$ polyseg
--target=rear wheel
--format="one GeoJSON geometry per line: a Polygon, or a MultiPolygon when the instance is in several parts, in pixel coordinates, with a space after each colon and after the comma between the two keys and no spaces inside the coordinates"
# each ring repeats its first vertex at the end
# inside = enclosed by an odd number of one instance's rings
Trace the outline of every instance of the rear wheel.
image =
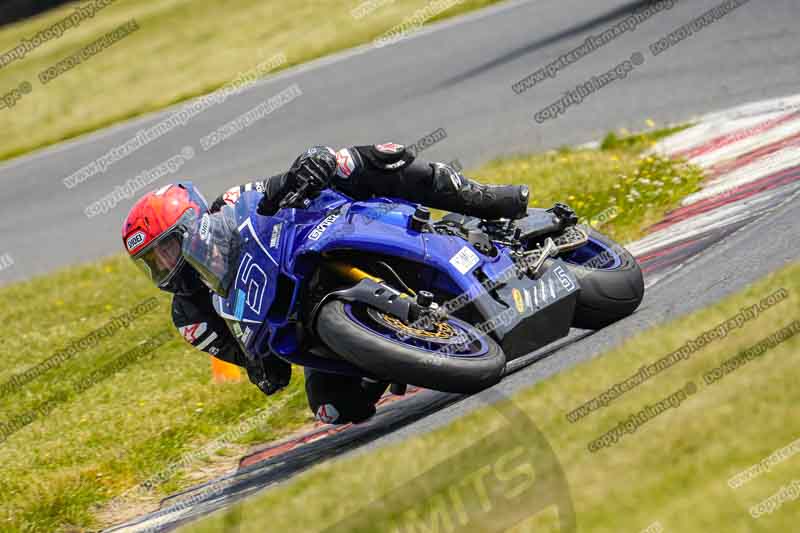
{"type": "Polygon", "coordinates": [[[332,300],[320,310],[316,324],[317,335],[340,357],[386,381],[405,383],[446,392],[472,393],[493,385],[500,380],[506,362],[504,352],[491,338],[484,336],[468,323],[450,317],[434,325],[430,331],[413,327],[392,316],[360,303],[332,300]]]}
{"type": "Polygon", "coordinates": [[[584,245],[561,257],[569,266],[578,279],[581,287],[572,326],[585,329],[599,329],[630,315],[638,308],[644,296],[644,283],[641,269],[632,254],[609,238],[588,227],[589,241],[584,245]]]}

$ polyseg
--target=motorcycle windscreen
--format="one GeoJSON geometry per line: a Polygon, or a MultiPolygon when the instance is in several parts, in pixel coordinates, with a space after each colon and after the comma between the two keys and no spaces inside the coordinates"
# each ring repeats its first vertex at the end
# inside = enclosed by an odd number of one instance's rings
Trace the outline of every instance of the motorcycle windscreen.
{"type": "Polygon", "coordinates": [[[195,226],[188,237],[183,240],[182,252],[185,259],[199,274],[203,282],[216,293],[226,298],[238,266],[241,247],[241,237],[237,229],[234,211],[232,207],[225,205],[220,212],[210,214],[206,213],[196,221],[195,226]]]}

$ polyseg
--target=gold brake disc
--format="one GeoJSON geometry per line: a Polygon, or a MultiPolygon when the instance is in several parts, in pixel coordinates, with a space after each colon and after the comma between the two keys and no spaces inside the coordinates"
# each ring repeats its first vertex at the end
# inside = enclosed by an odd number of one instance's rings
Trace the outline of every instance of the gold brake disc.
{"type": "Polygon", "coordinates": [[[435,323],[436,331],[429,331],[413,327],[406,324],[397,318],[383,313],[379,314],[383,320],[390,325],[398,329],[406,332],[412,335],[424,337],[443,339],[447,340],[457,336],[457,333],[455,329],[447,323],[443,322],[435,323]]]}

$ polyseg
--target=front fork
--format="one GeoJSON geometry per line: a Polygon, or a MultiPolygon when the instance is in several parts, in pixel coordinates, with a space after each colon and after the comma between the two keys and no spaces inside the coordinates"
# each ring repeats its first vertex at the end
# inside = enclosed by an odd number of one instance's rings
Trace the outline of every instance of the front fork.
{"type": "MultiPolygon", "coordinates": [[[[354,282],[354,286],[343,291],[337,291],[326,296],[317,306],[312,316],[316,317],[316,312],[327,299],[332,296],[353,301],[360,301],[398,318],[408,325],[422,322],[427,324],[427,328],[435,329],[434,321],[428,320],[419,321],[425,314],[432,312],[436,305],[433,301],[433,295],[426,291],[419,291],[414,298],[391,287],[380,278],[372,275],[359,268],[340,261],[330,261],[325,264],[332,270],[343,277],[354,282]]],[[[407,390],[407,385],[402,383],[391,383],[390,392],[395,395],[404,395],[407,390]]]]}
{"type": "MultiPolygon", "coordinates": [[[[425,314],[433,312],[437,306],[433,301],[433,295],[425,291],[421,291],[413,297],[392,287],[382,279],[372,275],[357,267],[341,261],[333,260],[325,263],[326,266],[339,275],[355,283],[353,287],[327,294],[317,306],[317,310],[326,301],[332,297],[354,301],[360,301],[401,320],[408,325],[418,322],[425,314]]],[[[432,321],[423,321],[427,324],[432,321]]],[[[434,328],[435,324],[428,327],[434,328]]]]}

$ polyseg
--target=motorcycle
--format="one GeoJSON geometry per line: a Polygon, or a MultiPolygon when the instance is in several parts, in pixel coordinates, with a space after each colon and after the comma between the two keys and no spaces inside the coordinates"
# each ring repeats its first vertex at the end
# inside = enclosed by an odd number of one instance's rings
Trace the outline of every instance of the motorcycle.
{"type": "Polygon", "coordinates": [[[225,320],[248,358],[253,360],[273,354],[295,365],[392,383],[401,394],[407,384],[446,392],[471,393],[491,386],[500,381],[507,363],[567,335],[571,328],[600,329],[635,312],[643,297],[644,285],[640,268],[629,252],[592,228],[580,224],[574,211],[562,203],[547,209],[530,208],[521,220],[484,220],[452,213],[434,221],[428,208],[396,198],[376,198],[360,202],[330,188],[310,194],[306,183],[282,200],[279,210],[271,217],[257,214],[261,193],[245,190],[235,204],[196,220],[197,228],[183,244],[183,254],[213,291],[214,310],[225,320]]]}

